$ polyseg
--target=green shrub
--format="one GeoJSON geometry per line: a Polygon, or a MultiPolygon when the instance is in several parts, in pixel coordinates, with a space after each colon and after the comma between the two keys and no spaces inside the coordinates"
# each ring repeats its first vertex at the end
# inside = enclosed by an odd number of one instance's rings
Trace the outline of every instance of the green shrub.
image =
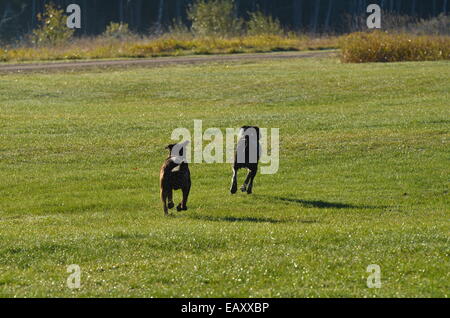
{"type": "MultiPolygon", "coordinates": [[[[382,10],[381,18],[382,30],[392,33],[407,33],[419,35],[450,35],[450,16],[441,13],[439,16],[428,19],[421,19],[417,17],[409,15],[404,15],[382,10]]],[[[367,14],[359,15],[354,15],[346,14],[344,17],[344,29],[354,32],[367,30],[367,14]]]]}
{"type": "Polygon", "coordinates": [[[129,29],[129,28],[128,24],[124,23],[119,23],[111,22],[107,27],[104,33],[103,32],[103,37],[109,38],[112,39],[116,39],[121,40],[130,38],[136,36],[129,29]]]}
{"type": "MultiPolygon", "coordinates": [[[[383,10],[381,14],[381,26],[384,31],[394,32],[398,32],[402,33],[406,31],[405,27],[410,25],[414,25],[418,21],[416,17],[408,15],[404,15],[388,11],[383,10]]],[[[367,30],[366,23],[366,16],[362,17],[363,26],[362,30],[367,30]]]]}
{"type": "Polygon", "coordinates": [[[37,16],[38,20],[41,24],[37,29],[33,30],[31,37],[32,43],[39,46],[55,46],[62,45],[68,42],[72,37],[74,33],[74,30],[67,27],[66,22],[67,18],[65,15],[63,10],[58,8],[54,4],[50,3],[45,5],[45,11],[42,15],[40,12],[37,16]]]}
{"type": "Polygon", "coordinates": [[[234,0],[197,0],[188,8],[188,17],[192,24],[192,30],[196,36],[214,36],[227,37],[242,34],[244,21],[237,17],[236,13],[234,0]]]}
{"type": "Polygon", "coordinates": [[[410,32],[417,34],[424,35],[445,35],[450,36],[450,16],[442,14],[437,17],[432,18],[427,20],[422,19],[416,23],[412,25],[408,26],[410,32]]]}
{"type": "Polygon", "coordinates": [[[179,38],[190,38],[192,37],[192,33],[188,26],[187,26],[180,20],[176,20],[174,19],[172,23],[169,27],[168,34],[170,37],[179,38]]]}
{"type": "Polygon", "coordinates": [[[382,29],[391,32],[405,33],[409,33],[419,35],[450,35],[450,17],[443,14],[429,19],[420,19],[416,17],[405,15],[400,15],[387,12],[383,12],[382,17],[382,29]]]}
{"type": "Polygon", "coordinates": [[[341,60],[344,62],[356,63],[371,62],[389,62],[412,61],[450,60],[450,37],[446,36],[418,36],[407,34],[391,34],[379,31],[365,33],[361,32],[353,33],[343,37],[340,42],[341,52],[341,60]]]}
{"type": "Polygon", "coordinates": [[[247,31],[249,35],[262,35],[266,34],[271,35],[282,35],[284,32],[278,19],[275,19],[271,16],[267,16],[263,13],[259,11],[250,13],[250,18],[247,24],[247,31]]]}

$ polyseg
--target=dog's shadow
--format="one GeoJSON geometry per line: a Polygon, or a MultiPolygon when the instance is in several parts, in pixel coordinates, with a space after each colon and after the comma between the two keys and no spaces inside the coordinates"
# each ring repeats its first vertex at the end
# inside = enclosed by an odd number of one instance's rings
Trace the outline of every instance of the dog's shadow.
{"type": "Polygon", "coordinates": [[[294,223],[292,222],[301,223],[306,223],[304,224],[313,223],[317,223],[317,220],[291,220],[285,219],[287,220],[269,218],[265,217],[249,217],[245,216],[241,217],[227,216],[217,216],[195,215],[189,216],[194,219],[206,221],[227,222],[239,222],[262,223],[270,223],[274,224],[281,223],[294,223]]]}
{"type": "Polygon", "coordinates": [[[330,202],[319,200],[309,200],[290,198],[274,196],[269,196],[268,198],[290,203],[294,203],[306,208],[332,209],[375,209],[386,208],[386,206],[357,205],[337,202],[330,202]]]}
{"type": "MultiPolygon", "coordinates": [[[[253,197],[274,201],[280,201],[299,205],[305,208],[334,209],[377,209],[386,208],[386,206],[356,205],[354,204],[335,202],[331,202],[320,200],[308,200],[275,196],[270,196],[253,194],[253,197]]],[[[315,219],[277,219],[266,217],[254,217],[244,216],[240,217],[232,216],[219,216],[197,215],[191,215],[190,218],[206,221],[227,222],[240,222],[263,223],[270,223],[274,224],[281,223],[302,223],[307,224],[318,223],[319,221],[315,219]]]]}

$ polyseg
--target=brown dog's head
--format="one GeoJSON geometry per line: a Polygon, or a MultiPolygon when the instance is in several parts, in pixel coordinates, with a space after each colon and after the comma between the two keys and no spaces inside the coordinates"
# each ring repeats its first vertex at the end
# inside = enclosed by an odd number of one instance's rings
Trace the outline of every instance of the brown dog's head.
{"type": "Polygon", "coordinates": [[[173,159],[176,163],[180,163],[186,160],[185,154],[186,154],[185,148],[189,143],[189,141],[184,141],[186,142],[175,144],[170,144],[164,148],[169,150],[169,157],[173,159]]]}

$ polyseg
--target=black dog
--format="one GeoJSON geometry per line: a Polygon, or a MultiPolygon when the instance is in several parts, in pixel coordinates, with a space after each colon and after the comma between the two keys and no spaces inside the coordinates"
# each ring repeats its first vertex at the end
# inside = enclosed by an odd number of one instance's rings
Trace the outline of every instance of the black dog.
{"type": "Polygon", "coordinates": [[[260,145],[259,141],[260,137],[260,129],[255,126],[243,126],[240,130],[239,136],[234,158],[232,183],[230,191],[234,195],[237,191],[237,173],[240,168],[247,168],[249,171],[245,181],[241,189],[242,192],[246,192],[251,195],[253,187],[253,182],[257,172],[259,159],[260,159],[260,145]]]}
{"type": "Polygon", "coordinates": [[[160,193],[163,204],[164,213],[168,215],[168,209],[172,209],[174,207],[173,198],[173,190],[181,189],[183,195],[182,202],[177,207],[177,211],[187,210],[187,202],[191,186],[190,171],[185,156],[185,146],[190,142],[188,141],[181,144],[172,144],[165,147],[170,151],[169,156],[165,161],[160,171],[160,193]]]}

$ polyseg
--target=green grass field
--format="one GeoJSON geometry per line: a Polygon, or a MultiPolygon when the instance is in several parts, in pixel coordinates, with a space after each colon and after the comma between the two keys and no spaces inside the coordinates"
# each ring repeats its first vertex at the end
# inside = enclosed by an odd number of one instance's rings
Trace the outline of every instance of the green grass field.
{"type": "MultiPolygon", "coordinates": [[[[0,296],[7,297],[352,297],[448,297],[450,293],[449,230],[449,138],[450,62],[424,62],[381,64],[343,64],[331,58],[172,66],[161,68],[121,69],[0,75],[0,296]],[[159,197],[159,169],[165,157],[172,130],[179,127],[193,128],[193,119],[202,119],[204,127],[238,127],[247,123],[280,130],[280,169],[276,175],[257,175],[253,195],[230,195],[228,191],[231,174],[230,164],[191,164],[193,186],[187,212],[172,211],[173,217],[164,217],[159,197]],[[368,289],[366,267],[371,264],[380,264],[382,288],[368,289]],[[81,266],[81,289],[71,291],[66,284],[70,263],[81,266]]],[[[178,190],[174,195],[177,203],[181,195],[178,190]]],[[[245,176],[241,170],[240,184],[245,176]]]]}

